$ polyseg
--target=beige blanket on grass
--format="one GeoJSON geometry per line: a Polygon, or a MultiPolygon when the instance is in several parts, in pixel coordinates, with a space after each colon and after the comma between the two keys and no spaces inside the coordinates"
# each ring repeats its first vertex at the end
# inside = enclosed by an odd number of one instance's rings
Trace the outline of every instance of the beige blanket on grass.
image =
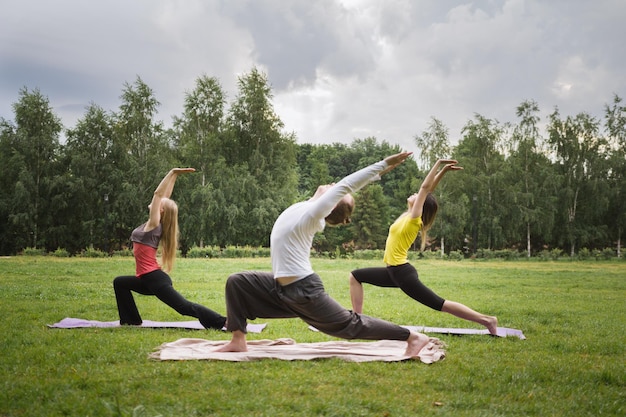
{"type": "Polygon", "coordinates": [[[430,338],[429,342],[420,352],[417,357],[405,356],[406,342],[386,340],[370,342],[334,341],[310,343],[298,343],[290,338],[254,340],[248,341],[248,352],[214,352],[218,347],[228,343],[224,340],[214,341],[196,338],[183,338],[176,341],[162,344],[156,351],[150,354],[150,358],[158,360],[211,360],[234,361],[248,361],[264,359],[295,360],[307,360],[327,358],[338,358],[346,361],[357,362],[364,362],[379,361],[388,362],[418,359],[422,362],[428,364],[445,359],[445,344],[436,338],[430,338]]]}

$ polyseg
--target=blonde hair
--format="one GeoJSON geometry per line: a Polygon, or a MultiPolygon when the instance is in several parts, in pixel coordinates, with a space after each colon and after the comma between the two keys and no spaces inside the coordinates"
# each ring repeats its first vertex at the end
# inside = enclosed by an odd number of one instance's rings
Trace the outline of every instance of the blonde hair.
{"type": "Polygon", "coordinates": [[[433,194],[429,193],[425,199],[422,211],[422,228],[420,232],[420,247],[422,251],[424,251],[428,240],[428,232],[435,220],[438,209],[438,204],[436,199],[433,194]]]}
{"type": "Polygon", "coordinates": [[[178,206],[173,200],[167,199],[163,199],[161,205],[163,211],[161,216],[162,234],[161,238],[162,260],[162,267],[165,272],[170,272],[173,267],[177,251],[179,230],[178,225],[178,206]]]}

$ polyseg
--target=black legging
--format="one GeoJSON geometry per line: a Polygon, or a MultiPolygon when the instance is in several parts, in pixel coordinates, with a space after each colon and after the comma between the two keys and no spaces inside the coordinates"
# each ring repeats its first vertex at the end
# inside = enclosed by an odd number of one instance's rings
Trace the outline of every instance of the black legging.
{"type": "Polygon", "coordinates": [[[143,322],[136,306],[132,291],[145,295],[153,295],[182,315],[196,317],[205,328],[222,329],[227,319],[218,313],[199,304],[190,302],[173,288],[172,281],[168,274],[161,270],[156,270],[138,277],[132,276],[120,276],[114,279],[113,283],[120,320],[120,324],[139,325],[143,322]]]}
{"type": "Polygon", "coordinates": [[[445,300],[439,296],[427,287],[419,280],[417,270],[409,263],[404,263],[406,264],[395,266],[365,268],[352,271],[352,274],[357,281],[361,283],[366,283],[381,287],[390,287],[399,288],[412,298],[421,303],[437,311],[441,311],[445,300]]]}

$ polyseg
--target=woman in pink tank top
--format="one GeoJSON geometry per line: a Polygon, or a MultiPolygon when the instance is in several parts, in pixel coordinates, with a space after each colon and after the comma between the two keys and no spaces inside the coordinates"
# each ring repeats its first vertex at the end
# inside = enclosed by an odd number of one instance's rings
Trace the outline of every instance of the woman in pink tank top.
{"type": "Polygon", "coordinates": [[[169,273],[173,267],[178,243],[178,208],[176,203],[170,199],[176,179],[179,174],[194,172],[194,168],[173,168],[163,179],[155,191],[149,209],[149,217],[147,221],[135,229],[131,235],[136,266],[135,276],[120,276],[115,278],[113,283],[121,325],[142,325],[142,319],[136,306],[132,292],[147,295],[153,295],[182,315],[196,317],[205,328],[222,329],[227,319],[218,313],[199,304],[190,302],[174,289],[169,273]],[[157,251],[160,245],[162,254],[162,267],[157,260],[157,251]]]}

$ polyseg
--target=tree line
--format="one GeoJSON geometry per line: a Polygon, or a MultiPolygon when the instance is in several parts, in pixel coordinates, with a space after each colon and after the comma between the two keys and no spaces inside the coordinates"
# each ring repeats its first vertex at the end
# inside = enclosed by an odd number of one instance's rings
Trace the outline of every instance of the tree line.
{"type": "MultiPolygon", "coordinates": [[[[284,131],[284,125],[272,106],[272,90],[266,74],[254,68],[238,78],[236,97],[229,102],[218,79],[204,75],[197,79],[193,91],[186,92],[183,110],[168,129],[156,117],[159,104],[152,89],[138,77],[133,83],[124,83],[118,110],[109,111],[92,102],[73,127],[64,127],[45,96],[37,89],[22,88],[13,106],[14,120],[0,119],[0,255],[12,255],[31,247],[53,252],[61,247],[73,255],[90,248],[109,253],[128,247],[130,231],[147,219],[147,204],[162,176],[173,166],[194,167],[198,172],[178,179],[173,198],[178,202],[182,253],[194,247],[240,245],[267,246],[273,222],[286,206],[311,196],[318,185],[337,181],[346,175],[403,149],[372,137],[353,140],[351,144],[297,144],[295,135],[284,131]]],[[[600,121],[587,113],[563,116],[557,108],[542,122],[537,102],[527,99],[516,108],[517,123],[502,123],[476,113],[464,126],[457,144],[452,146],[446,125],[433,116],[426,130],[414,136],[418,151],[415,157],[359,192],[351,225],[327,230],[315,238],[315,251],[344,251],[384,248],[388,227],[406,207],[406,198],[417,190],[423,177],[438,158],[456,158],[465,169],[447,177],[436,191],[441,208],[427,247],[446,253],[459,250],[469,255],[480,249],[518,251],[530,256],[541,251],[559,249],[571,255],[582,249],[610,249],[621,256],[621,238],[626,222],[626,108],[615,94],[600,121]]]]}

